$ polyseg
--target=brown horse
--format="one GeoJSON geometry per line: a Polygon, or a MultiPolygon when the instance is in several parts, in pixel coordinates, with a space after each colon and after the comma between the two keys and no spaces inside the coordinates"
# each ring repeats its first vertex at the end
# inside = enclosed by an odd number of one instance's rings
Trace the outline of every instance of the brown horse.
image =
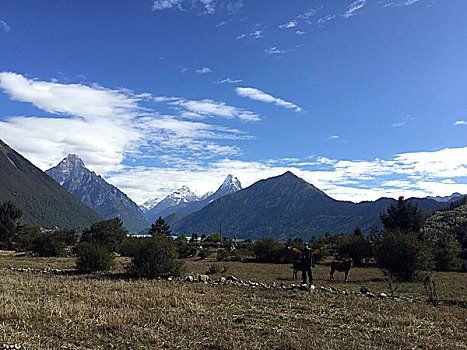
{"type": "Polygon", "coordinates": [[[332,262],[331,263],[330,280],[334,280],[334,273],[336,270],[345,273],[345,277],[344,281],[347,281],[348,274],[350,269],[352,265],[352,259],[351,259],[341,261],[337,260],[332,262]]]}
{"type": "Polygon", "coordinates": [[[293,279],[297,279],[297,275],[298,271],[302,271],[303,269],[303,265],[301,261],[294,261],[293,260],[291,269],[293,269],[293,279]]]}

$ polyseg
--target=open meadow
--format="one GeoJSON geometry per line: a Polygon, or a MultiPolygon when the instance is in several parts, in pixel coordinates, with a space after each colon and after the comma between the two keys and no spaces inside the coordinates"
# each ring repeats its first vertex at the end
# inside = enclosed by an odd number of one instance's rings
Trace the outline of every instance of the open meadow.
{"type": "MultiPolygon", "coordinates": [[[[74,258],[39,258],[24,256],[0,255],[0,273],[2,281],[0,288],[0,343],[20,346],[24,349],[160,349],[312,349],[463,349],[467,348],[466,299],[467,275],[459,273],[434,273],[439,299],[465,301],[460,306],[448,305],[434,306],[425,302],[415,302],[374,299],[361,296],[324,293],[317,289],[311,292],[230,285],[222,285],[159,280],[134,280],[117,273],[123,271],[128,259],[118,258],[115,274],[80,275],[72,273],[74,258]],[[17,269],[28,267],[32,269],[52,268],[71,271],[67,274],[45,274],[17,269]]],[[[188,260],[186,266],[187,274],[205,273],[213,264],[219,264],[220,272],[210,277],[234,275],[240,279],[266,283],[294,283],[289,265],[224,262],[218,263],[207,260],[188,260]]],[[[376,293],[391,293],[379,270],[371,268],[352,268],[347,284],[342,282],[343,276],[336,274],[337,281],[329,283],[328,266],[317,266],[314,272],[317,286],[333,286],[342,290],[357,291],[363,284],[376,293]]],[[[396,285],[398,295],[408,295],[425,300],[427,297],[422,283],[406,283],[396,285]]]]}

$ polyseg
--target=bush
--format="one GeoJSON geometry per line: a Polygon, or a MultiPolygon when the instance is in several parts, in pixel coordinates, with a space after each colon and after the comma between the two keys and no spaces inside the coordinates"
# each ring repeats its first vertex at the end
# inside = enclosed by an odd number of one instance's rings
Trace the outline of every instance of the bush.
{"type": "Polygon", "coordinates": [[[107,246],[109,250],[113,252],[116,251],[121,243],[127,236],[128,231],[123,227],[122,221],[118,218],[113,218],[115,219],[105,220],[100,222],[94,223],[91,227],[84,230],[81,239],[82,242],[87,242],[99,245],[103,245],[107,246]]]}
{"type": "Polygon", "coordinates": [[[16,249],[22,251],[30,251],[36,255],[44,257],[61,256],[65,256],[66,254],[65,248],[72,245],[76,242],[77,234],[75,230],[60,230],[58,229],[54,231],[42,232],[40,228],[29,224],[25,224],[20,226],[16,240],[16,249]]]}
{"type": "Polygon", "coordinates": [[[109,251],[108,247],[96,244],[86,243],[88,242],[83,242],[78,245],[77,261],[76,263],[78,271],[84,273],[88,273],[98,271],[108,271],[112,269],[114,265],[114,260],[115,256],[109,251]]]}
{"type": "Polygon", "coordinates": [[[269,237],[260,241],[257,241],[253,244],[252,249],[255,255],[258,262],[270,262],[275,263],[284,262],[288,261],[291,254],[287,249],[286,244],[275,240],[273,236],[269,237]]]}
{"type": "Polygon", "coordinates": [[[361,235],[357,235],[343,235],[338,238],[336,248],[340,256],[343,257],[352,258],[355,264],[356,265],[360,265],[365,260],[373,256],[373,248],[368,239],[361,235]]]}
{"type": "Polygon", "coordinates": [[[210,242],[215,242],[213,243],[222,242],[224,239],[220,233],[213,233],[205,239],[205,241],[210,242]]]}
{"type": "Polygon", "coordinates": [[[139,246],[128,268],[129,272],[140,277],[149,278],[176,276],[180,276],[182,271],[182,261],[179,260],[174,241],[169,237],[160,234],[143,240],[139,246]]]}
{"type": "Polygon", "coordinates": [[[437,270],[444,271],[457,270],[461,268],[462,262],[457,256],[460,255],[461,251],[462,251],[460,243],[454,239],[449,239],[449,237],[445,237],[444,239],[439,242],[437,246],[434,247],[434,255],[436,267],[437,270]]]}
{"type": "Polygon", "coordinates": [[[184,234],[182,234],[176,238],[174,239],[177,250],[178,256],[181,258],[186,258],[194,256],[196,253],[196,248],[193,244],[188,244],[188,240],[184,234]]]}
{"type": "Polygon", "coordinates": [[[208,257],[211,253],[211,251],[209,249],[205,248],[203,249],[198,250],[198,256],[200,259],[204,259],[208,257]]]}
{"type": "Polygon", "coordinates": [[[141,245],[144,240],[150,239],[150,237],[131,237],[131,236],[125,238],[120,245],[118,251],[122,256],[130,257],[134,257],[138,253],[140,245],[141,245]]]}
{"type": "Polygon", "coordinates": [[[206,272],[207,275],[211,275],[216,274],[220,272],[221,272],[221,267],[217,264],[213,263],[206,272]]]}
{"type": "Polygon", "coordinates": [[[424,242],[419,240],[416,233],[410,232],[404,232],[398,230],[394,231],[389,231],[384,233],[379,237],[376,255],[379,267],[385,272],[399,280],[408,281],[412,280],[419,271],[426,270],[432,270],[434,266],[434,260],[433,255],[428,245],[424,242]]]}

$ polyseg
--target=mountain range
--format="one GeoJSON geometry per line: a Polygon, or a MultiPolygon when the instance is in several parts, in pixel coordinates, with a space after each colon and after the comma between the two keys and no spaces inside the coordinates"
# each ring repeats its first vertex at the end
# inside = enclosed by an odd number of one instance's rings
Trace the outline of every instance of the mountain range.
{"type": "Polygon", "coordinates": [[[80,230],[94,223],[103,219],[100,215],[91,209],[63,188],[55,181],[6,144],[0,139],[0,201],[9,201],[22,210],[22,216],[21,221],[48,228],[71,228],[80,230]]]}
{"type": "MultiPolygon", "coordinates": [[[[166,217],[175,233],[190,233],[209,234],[222,230],[223,235],[245,238],[261,239],[273,235],[279,239],[298,236],[307,239],[330,232],[334,234],[351,232],[358,226],[367,234],[373,227],[380,227],[379,215],[396,200],[389,198],[381,198],[377,200],[358,203],[335,200],[311,184],[289,172],[282,175],[258,181],[244,190],[235,176],[229,175],[216,192],[199,197],[185,186],[162,200],[151,203],[152,207],[146,212],[153,216],[148,220],[140,208],[122,192],[85,167],[83,162],[77,155],[69,155],[55,167],[47,171],[50,177],[0,140],[0,201],[9,200],[23,210],[23,221],[49,228],[62,227],[81,229],[105,218],[120,217],[129,231],[138,232],[145,231],[158,216],[166,217]]],[[[408,199],[425,212],[446,208],[447,204],[465,196],[456,193],[449,197],[415,198],[408,199]]]]}
{"type": "Polygon", "coordinates": [[[124,226],[131,232],[139,232],[148,228],[150,224],[148,220],[140,208],[124,193],[114,186],[108,183],[100,176],[86,168],[84,162],[77,155],[69,154],[56,166],[45,172],[69,192],[106,219],[118,217],[122,220],[124,226]]]}
{"type": "Polygon", "coordinates": [[[203,208],[217,199],[229,194],[233,193],[242,189],[240,181],[232,175],[230,173],[215,193],[208,193],[200,197],[199,197],[186,186],[181,187],[181,188],[169,195],[159,202],[145,213],[150,222],[154,222],[159,216],[166,218],[174,214],[180,217],[190,214],[203,208]]]}
{"type": "MultiPolygon", "coordinates": [[[[377,228],[381,227],[379,216],[390,204],[395,203],[395,199],[387,198],[381,198],[377,200],[358,203],[336,200],[330,197],[320,190],[290,172],[286,172],[282,175],[259,181],[244,189],[217,199],[202,209],[172,223],[173,232],[190,234],[194,232],[201,234],[211,234],[218,231],[222,228],[222,234],[228,236],[235,235],[240,238],[260,239],[273,235],[278,239],[285,239],[289,237],[301,237],[308,240],[313,236],[323,236],[327,231],[333,234],[344,233],[351,233],[356,227],[360,227],[364,233],[369,233],[372,227],[377,228]]],[[[414,198],[408,200],[419,206],[423,212],[440,209],[446,204],[432,199],[418,199],[414,198]]]]}

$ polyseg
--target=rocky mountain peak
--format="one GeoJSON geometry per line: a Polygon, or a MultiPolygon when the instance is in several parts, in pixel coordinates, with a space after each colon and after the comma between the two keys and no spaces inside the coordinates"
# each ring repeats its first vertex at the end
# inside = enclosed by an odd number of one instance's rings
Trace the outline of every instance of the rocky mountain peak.
{"type": "Polygon", "coordinates": [[[230,174],[229,174],[224,181],[220,187],[219,190],[224,189],[222,190],[227,190],[230,192],[234,192],[242,189],[241,183],[240,182],[237,178],[230,174]]]}
{"type": "Polygon", "coordinates": [[[58,167],[63,168],[85,168],[85,165],[83,161],[80,157],[75,154],[68,154],[58,165],[58,167]]]}

